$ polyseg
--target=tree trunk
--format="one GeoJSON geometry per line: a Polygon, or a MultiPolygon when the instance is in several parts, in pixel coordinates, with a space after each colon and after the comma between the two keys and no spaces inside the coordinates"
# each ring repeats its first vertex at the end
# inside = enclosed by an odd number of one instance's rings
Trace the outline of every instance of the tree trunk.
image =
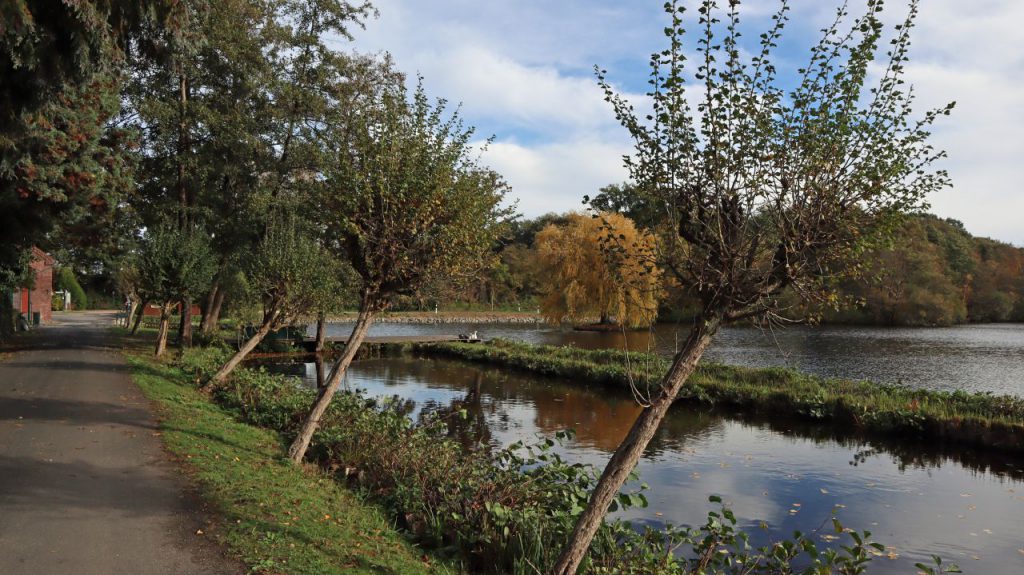
{"type": "Polygon", "coordinates": [[[189,151],[190,146],[186,115],[189,89],[187,77],[183,73],[179,73],[179,100],[178,104],[179,112],[178,138],[176,154],[177,168],[177,187],[179,206],[179,230],[185,231],[189,224],[188,209],[190,204],[186,178],[185,156],[189,151]]]}
{"type": "Polygon", "coordinates": [[[203,333],[209,335],[215,333],[219,326],[219,320],[225,296],[225,289],[218,289],[211,308],[204,319],[204,323],[202,327],[203,333]]]}
{"type": "Polygon", "coordinates": [[[326,333],[326,319],[324,311],[318,314],[315,349],[315,353],[319,354],[323,352],[325,345],[326,333]]]}
{"type": "Polygon", "coordinates": [[[164,303],[161,308],[160,322],[155,350],[155,358],[161,358],[166,351],[169,326],[170,303],[164,303]]]}
{"type": "Polygon", "coordinates": [[[190,299],[186,298],[181,303],[181,316],[178,335],[178,343],[182,348],[191,347],[192,343],[192,312],[191,314],[192,303],[190,299]]]}
{"type": "Polygon", "coordinates": [[[127,311],[124,322],[124,326],[127,330],[131,325],[132,319],[134,315],[137,308],[137,300],[133,299],[130,299],[127,311]]]}
{"type": "Polygon", "coordinates": [[[145,313],[145,309],[149,306],[149,301],[145,300],[142,300],[140,305],[138,308],[138,314],[134,317],[134,322],[130,331],[131,335],[135,335],[137,332],[140,326],[145,313]]]}
{"type": "Polygon", "coordinates": [[[341,357],[332,369],[325,385],[319,389],[317,398],[299,433],[289,448],[288,455],[292,462],[297,464],[302,461],[322,417],[338,388],[338,384],[356,355],[372,323],[374,315],[371,296],[364,295],[357,321],[347,342],[341,357]]]}
{"type": "Polygon", "coordinates": [[[206,297],[201,309],[200,331],[205,334],[207,331],[207,327],[211,313],[219,288],[219,284],[215,282],[206,297]]]}
{"type": "Polygon", "coordinates": [[[664,378],[656,395],[649,406],[644,408],[606,466],[590,499],[586,508],[579,518],[571,536],[550,575],[573,575],[577,570],[605,516],[611,503],[636,465],[675,398],[689,377],[720,326],[722,316],[715,314],[697,318],[698,323],[691,331],[683,347],[676,355],[672,367],[664,378]]]}
{"type": "Polygon", "coordinates": [[[325,363],[324,358],[322,354],[317,354],[315,357],[315,363],[317,382],[317,389],[319,390],[325,386],[325,363]]]}
{"type": "Polygon", "coordinates": [[[227,377],[245,358],[254,349],[261,343],[274,327],[279,318],[279,313],[275,305],[266,313],[262,323],[254,335],[250,338],[241,346],[236,354],[226,362],[210,380],[206,385],[208,387],[214,383],[219,383],[224,381],[227,377]]]}

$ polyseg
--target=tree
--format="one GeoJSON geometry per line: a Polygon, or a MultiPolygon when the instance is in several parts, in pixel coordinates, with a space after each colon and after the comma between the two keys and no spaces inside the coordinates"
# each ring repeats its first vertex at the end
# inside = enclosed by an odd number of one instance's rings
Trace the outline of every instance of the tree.
{"type": "Polygon", "coordinates": [[[173,305],[206,289],[212,279],[214,269],[209,240],[200,230],[194,228],[182,230],[176,225],[164,223],[149,231],[142,242],[138,259],[139,289],[144,300],[159,304],[161,314],[157,340],[155,346],[155,357],[162,357],[166,350],[170,315],[173,305]]]}
{"type": "Polygon", "coordinates": [[[600,188],[598,193],[594,198],[585,197],[584,202],[590,204],[593,209],[603,212],[613,212],[620,213],[632,220],[634,224],[646,229],[652,226],[659,218],[659,209],[657,203],[652,202],[649,195],[638,193],[634,184],[627,182],[620,184],[611,184],[600,188]]]}
{"type": "Polygon", "coordinates": [[[473,130],[464,128],[456,113],[446,120],[444,100],[432,106],[420,85],[410,100],[403,86],[383,93],[374,104],[356,111],[337,136],[334,159],[317,194],[313,213],[319,216],[333,253],[349,262],[360,277],[360,301],[358,317],[344,349],[289,450],[290,460],[301,462],[322,417],[377,314],[388,307],[395,296],[414,294],[418,288],[437,277],[471,277],[488,262],[502,222],[511,212],[500,205],[507,188],[498,175],[476,164],[470,142],[473,130]]]}
{"type": "Polygon", "coordinates": [[[631,327],[644,327],[653,324],[657,314],[661,272],[655,265],[654,237],[650,234],[639,231],[630,219],[618,213],[598,213],[591,216],[572,212],[565,226],[549,225],[536,235],[535,248],[539,264],[546,272],[541,279],[542,289],[541,311],[550,322],[559,323],[566,320],[580,321],[598,317],[602,324],[616,323],[631,327]]]}
{"type": "Polygon", "coordinates": [[[178,30],[184,21],[183,2],[171,0],[105,0],[90,2],[55,2],[40,0],[9,0],[0,4],[0,138],[0,289],[10,288],[31,246],[41,240],[72,207],[92,205],[98,188],[89,176],[102,179],[110,165],[97,170],[89,164],[97,147],[96,129],[109,117],[111,96],[116,108],[116,74],[125,46],[134,39],[144,43],[148,31],[156,29],[178,30]],[[66,173],[71,177],[64,181],[39,175],[66,173]],[[37,146],[44,138],[53,138],[54,148],[37,146]]]}
{"type": "Polygon", "coordinates": [[[368,2],[272,0],[225,0],[213,3],[192,19],[194,42],[183,42],[172,34],[161,37],[161,57],[138,60],[129,91],[131,120],[143,134],[140,206],[146,221],[161,219],[168,210],[178,214],[179,224],[200,223],[212,234],[218,270],[215,280],[203,298],[203,331],[209,334],[216,328],[230,278],[241,269],[250,269],[246,261],[263,237],[278,201],[291,201],[321,172],[325,153],[320,134],[343,117],[350,99],[392,72],[386,59],[350,55],[331,48],[340,39],[351,39],[349,28],[362,25],[374,12],[368,2]]]}
{"type": "Polygon", "coordinates": [[[928,126],[953,105],[914,117],[911,96],[903,78],[917,2],[911,2],[908,15],[889,37],[881,19],[882,1],[868,0],[863,14],[852,17],[844,3],[794,79],[778,77],[772,53],[787,21],[788,4],[782,0],[770,26],[753,49],[740,46],[739,1],[730,1],[724,10],[713,0],[705,0],[699,5],[696,49],[684,48],[684,8],[676,2],[666,3],[668,48],[651,56],[651,113],[643,118],[615,92],[602,69],[596,74],[620,122],[632,135],[636,152],[625,162],[638,193],[648,195],[663,214],[655,228],[660,262],[701,302],[701,309],[665,377],[646,397],[641,413],[607,465],[551,573],[565,575],[577,570],[615,495],[633,469],[671,405],[722,324],[743,320],[784,321],[779,295],[790,289],[802,298],[838,302],[833,289],[840,273],[856,273],[858,265],[848,265],[870,239],[890,228],[893,218],[922,204],[927,194],[948,184],[947,175],[930,167],[942,154],[928,146],[928,126]],[[891,41],[880,69],[871,66],[882,42],[891,41]],[[689,55],[695,55],[696,68],[691,70],[689,55]]]}
{"type": "Polygon", "coordinates": [[[272,332],[323,309],[342,288],[337,284],[340,273],[333,270],[337,267],[336,260],[330,257],[309,232],[300,225],[295,215],[278,217],[272,221],[251,260],[247,262],[250,287],[253,295],[257,297],[262,307],[262,319],[256,331],[218,371],[211,379],[211,383],[224,381],[235,367],[272,332]]]}

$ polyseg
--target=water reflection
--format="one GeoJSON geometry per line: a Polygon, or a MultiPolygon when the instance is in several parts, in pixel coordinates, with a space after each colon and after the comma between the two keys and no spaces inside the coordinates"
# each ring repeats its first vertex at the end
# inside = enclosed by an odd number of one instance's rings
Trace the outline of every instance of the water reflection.
{"type": "MultiPolygon", "coordinates": [[[[694,524],[713,508],[707,501],[708,494],[722,494],[759,544],[800,529],[808,533],[828,524],[833,511],[849,526],[873,531],[879,539],[894,547],[895,558],[876,561],[871,573],[914,573],[912,565],[936,552],[959,563],[968,572],[996,574],[1024,573],[1024,526],[1017,519],[1024,510],[1024,463],[1019,458],[936,444],[861,437],[796,421],[736,418],[712,411],[677,405],[671,411],[638,467],[643,480],[650,485],[651,508],[626,512],[623,516],[639,524],[694,524]],[[765,520],[768,530],[757,528],[765,520]]],[[[569,461],[603,465],[640,410],[629,395],[601,388],[589,389],[560,380],[443,359],[400,357],[359,361],[353,365],[343,385],[364,389],[369,395],[402,398],[412,419],[443,418],[451,436],[469,449],[527,441],[571,427],[577,430],[576,440],[558,449],[569,461]]],[[[322,368],[312,363],[274,366],[303,379],[306,385],[315,386],[322,368]]]]}

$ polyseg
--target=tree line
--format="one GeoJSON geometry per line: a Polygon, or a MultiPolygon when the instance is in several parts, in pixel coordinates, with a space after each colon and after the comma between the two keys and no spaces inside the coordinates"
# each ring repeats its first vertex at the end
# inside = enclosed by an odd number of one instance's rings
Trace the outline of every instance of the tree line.
{"type": "MultiPolygon", "coordinates": [[[[653,273],[642,273],[647,285],[622,277],[645,271],[642,250],[635,238],[651,220],[641,209],[615,200],[633,187],[629,183],[601,188],[590,213],[550,214],[514,222],[509,233],[497,243],[494,264],[475,282],[446,293],[437,289],[399,303],[402,309],[432,309],[437,301],[450,306],[462,304],[482,309],[540,311],[552,321],[589,322],[610,319],[634,328],[649,325],[653,321],[679,321],[693,316],[697,303],[665,273],[653,265],[653,273]],[[631,258],[617,258],[607,244],[609,219],[616,234],[626,236],[631,258]]],[[[825,323],[891,326],[945,326],[973,322],[1024,322],[1024,249],[996,240],[971,235],[959,221],[922,213],[904,216],[890,237],[858,254],[855,263],[863,267],[856,278],[842,280],[836,294],[846,302],[842,307],[814,306],[802,311],[825,323]]]]}

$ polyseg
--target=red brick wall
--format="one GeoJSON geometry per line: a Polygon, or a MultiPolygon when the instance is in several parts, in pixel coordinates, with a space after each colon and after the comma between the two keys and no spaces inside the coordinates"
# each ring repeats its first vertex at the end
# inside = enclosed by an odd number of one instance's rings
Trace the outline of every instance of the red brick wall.
{"type": "Polygon", "coordinates": [[[53,264],[35,257],[30,264],[30,268],[34,271],[35,277],[34,282],[34,286],[31,292],[31,311],[40,313],[42,323],[49,323],[52,319],[53,272],[53,264]]]}

